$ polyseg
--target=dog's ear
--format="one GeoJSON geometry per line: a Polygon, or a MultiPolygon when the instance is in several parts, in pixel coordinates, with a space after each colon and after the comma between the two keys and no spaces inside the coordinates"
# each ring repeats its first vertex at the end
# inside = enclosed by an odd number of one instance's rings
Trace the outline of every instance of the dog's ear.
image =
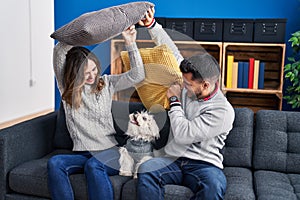
{"type": "Polygon", "coordinates": [[[150,118],[151,116],[151,121],[150,119],[151,123],[150,128],[152,130],[150,130],[153,136],[157,139],[160,137],[159,130],[159,128],[155,120],[153,115],[149,115],[150,118]]]}

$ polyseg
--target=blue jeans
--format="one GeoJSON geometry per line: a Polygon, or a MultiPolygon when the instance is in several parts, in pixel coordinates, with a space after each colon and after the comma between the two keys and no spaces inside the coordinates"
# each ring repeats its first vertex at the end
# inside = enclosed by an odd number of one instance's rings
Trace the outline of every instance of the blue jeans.
{"type": "Polygon", "coordinates": [[[56,155],[49,159],[48,164],[48,185],[51,196],[53,200],[74,200],[74,195],[70,181],[69,175],[84,172],[86,177],[88,190],[89,200],[94,200],[105,199],[109,200],[114,198],[112,185],[109,176],[118,175],[120,166],[118,161],[120,156],[117,148],[114,147],[110,149],[102,151],[94,155],[89,152],[76,152],[73,154],[68,154],[56,155]]]}
{"type": "Polygon", "coordinates": [[[212,200],[223,199],[225,192],[227,183],[225,175],[221,169],[209,163],[201,161],[193,160],[186,158],[180,158],[175,161],[171,158],[154,158],[147,161],[141,165],[139,169],[137,191],[137,195],[139,200],[143,199],[152,200],[160,200],[164,199],[164,186],[167,184],[183,185],[191,189],[194,193],[194,196],[190,199],[207,200],[212,200]]]}

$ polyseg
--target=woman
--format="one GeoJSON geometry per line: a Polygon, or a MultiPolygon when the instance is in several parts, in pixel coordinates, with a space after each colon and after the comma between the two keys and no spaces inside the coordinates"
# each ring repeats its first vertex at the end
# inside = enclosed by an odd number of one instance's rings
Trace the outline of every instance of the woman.
{"type": "Polygon", "coordinates": [[[48,185],[52,199],[68,200],[74,199],[74,195],[68,175],[84,170],[86,176],[89,198],[90,200],[97,199],[113,199],[113,189],[110,181],[109,176],[113,175],[117,175],[119,171],[117,142],[114,137],[115,131],[113,125],[113,120],[111,111],[112,101],[112,97],[115,92],[131,87],[143,80],[145,76],[142,60],[135,42],[136,38],[136,31],[134,26],[132,26],[121,34],[124,38],[126,47],[130,57],[131,66],[131,70],[125,73],[117,75],[108,75],[100,76],[100,64],[96,56],[86,48],[82,47],[74,47],[59,42],[54,49],[54,69],[57,81],[66,115],[66,124],[73,142],[73,154],[52,156],[48,162],[48,185]]]}

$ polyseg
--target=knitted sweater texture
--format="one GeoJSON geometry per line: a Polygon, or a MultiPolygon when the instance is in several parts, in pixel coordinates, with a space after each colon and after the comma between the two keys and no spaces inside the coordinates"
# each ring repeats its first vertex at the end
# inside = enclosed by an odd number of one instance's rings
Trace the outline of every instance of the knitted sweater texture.
{"type": "MultiPolygon", "coordinates": [[[[63,100],[63,105],[65,110],[67,127],[74,144],[73,149],[75,151],[97,151],[107,149],[116,145],[117,143],[114,137],[115,131],[113,125],[113,120],[111,111],[112,101],[112,97],[115,92],[131,87],[143,80],[145,76],[143,64],[136,43],[131,44],[133,45],[126,46],[130,59],[132,69],[126,73],[114,75],[106,75],[102,76],[105,83],[105,86],[99,94],[91,93],[91,89],[90,85],[85,84],[82,93],[82,101],[81,105],[78,109],[74,109],[63,100]]],[[[54,48],[53,62],[54,70],[60,93],[62,94],[64,90],[63,85],[63,77],[66,55],[68,51],[73,47],[63,43],[58,43],[54,48]]]]}

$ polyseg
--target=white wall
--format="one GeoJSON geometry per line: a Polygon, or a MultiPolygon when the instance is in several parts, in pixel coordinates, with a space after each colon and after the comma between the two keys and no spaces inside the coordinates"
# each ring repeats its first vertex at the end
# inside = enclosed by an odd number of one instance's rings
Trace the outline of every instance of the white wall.
{"type": "Polygon", "coordinates": [[[1,26],[0,31],[1,44],[0,47],[0,123],[8,121],[39,112],[54,108],[54,76],[52,68],[52,52],[54,41],[49,37],[54,29],[54,0],[10,0],[8,1],[1,1],[1,5],[0,10],[1,14],[0,21],[1,26]]]}

